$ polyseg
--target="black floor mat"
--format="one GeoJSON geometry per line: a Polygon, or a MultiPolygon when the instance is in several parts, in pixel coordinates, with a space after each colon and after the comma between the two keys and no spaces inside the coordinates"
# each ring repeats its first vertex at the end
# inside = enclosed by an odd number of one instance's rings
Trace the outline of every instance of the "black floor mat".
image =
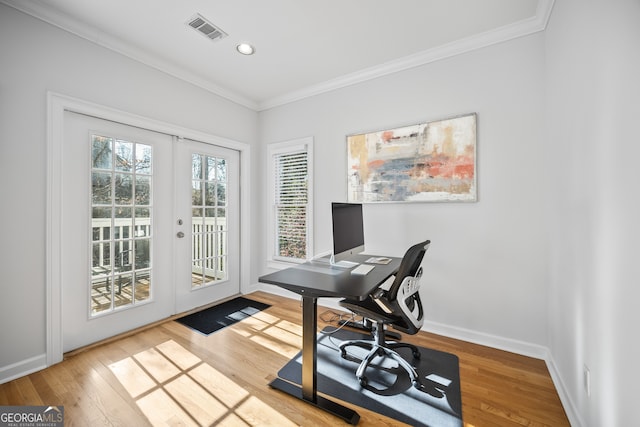
{"type": "Polygon", "coordinates": [[[202,333],[208,335],[223,328],[231,325],[237,322],[269,307],[270,305],[255,301],[243,297],[239,297],[226,302],[183,317],[176,320],[178,322],[202,333]]]}

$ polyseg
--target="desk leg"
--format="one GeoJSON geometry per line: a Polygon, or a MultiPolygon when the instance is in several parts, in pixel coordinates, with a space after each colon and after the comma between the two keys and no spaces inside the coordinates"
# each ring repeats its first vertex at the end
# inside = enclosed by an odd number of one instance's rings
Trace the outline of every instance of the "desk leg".
{"type": "Polygon", "coordinates": [[[351,409],[317,395],[317,298],[302,296],[302,323],[303,330],[302,343],[303,347],[302,352],[302,385],[301,387],[278,378],[271,382],[270,386],[284,392],[322,409],[342,419],[351,424],[356,425],[359,421],[360,417],[358,413],[351,409]]]}
{"type": "Polygon", "coordinates": [[[302,393],[304,399],[315,403],[317,399],[317,318],[317,298],[309,297],[302,297],[303,330],[302,343],[302,393]]]}

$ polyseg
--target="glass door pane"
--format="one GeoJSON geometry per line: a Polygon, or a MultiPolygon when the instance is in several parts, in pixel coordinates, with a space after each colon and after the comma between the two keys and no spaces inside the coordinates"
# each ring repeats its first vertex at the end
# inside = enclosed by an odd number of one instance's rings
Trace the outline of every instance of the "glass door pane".
{"type": "Polygon", "coordinates": [[[192,222],[191,238],[192,242],[192,289],[213,284],[228,278],[227,263],[228,252],[227,247],[227,211],[226,207],[227,199],[227,164],[226,159],[197,153],[192,153],[192,196],[191,200],[192,222]]]}
{"type": "Polygon", "coordinates": [[[94,134],[91,138],[91,223],[92,243],[90,308],[92,316],[114,311],[119,308],[130,307],[150,299],[152,280],[151,246],[152,242],[152,173],[153,151],[151,146],[135,142],[118,139],[114,137],[94,134]]]}

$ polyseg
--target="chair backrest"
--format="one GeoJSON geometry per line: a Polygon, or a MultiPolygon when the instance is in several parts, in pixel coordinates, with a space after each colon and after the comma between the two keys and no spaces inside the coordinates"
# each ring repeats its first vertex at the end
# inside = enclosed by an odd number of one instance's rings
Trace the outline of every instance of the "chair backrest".
{"type": "Polygon", "coordinates": [[[392,285],[378,304],[382,303],[400,319],[392,324],[394,328],[406,333],[413,334],[417,333],[423,325],[423,310],[419,293],[419,280],[422,274],[421,264],[424,256],[430,245],[430,239],[412,246],[406,251],[392,285]]]}
{"type": "Polygon", "coordinates": [[[426,251],[430,245],[430,240],[425,241],[414,245],[408,249],[403,257],[394,281],[389,289],[388,298],[391,301],[397,299],[397,294],[404,279],[409,276],[414,277],[419,269],[426,251]]]}

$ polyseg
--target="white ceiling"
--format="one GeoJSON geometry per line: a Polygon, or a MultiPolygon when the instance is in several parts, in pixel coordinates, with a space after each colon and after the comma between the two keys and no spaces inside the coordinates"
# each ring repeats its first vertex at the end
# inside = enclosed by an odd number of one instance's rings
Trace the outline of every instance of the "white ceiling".
{"type": "Polygon", "coordinates": [[[109,48],[255,110],[261,110],[489,45],[544,30],[555,0],[229,0],[0,0],[11,6],[101,45],[109,48]],[[197,12],[228,34],[223,40],[211,41],[186,24],[197,12]],[[239,42],[249,42],[256,47],[254,56],[242,56],[234,49],[239,42]]]}

